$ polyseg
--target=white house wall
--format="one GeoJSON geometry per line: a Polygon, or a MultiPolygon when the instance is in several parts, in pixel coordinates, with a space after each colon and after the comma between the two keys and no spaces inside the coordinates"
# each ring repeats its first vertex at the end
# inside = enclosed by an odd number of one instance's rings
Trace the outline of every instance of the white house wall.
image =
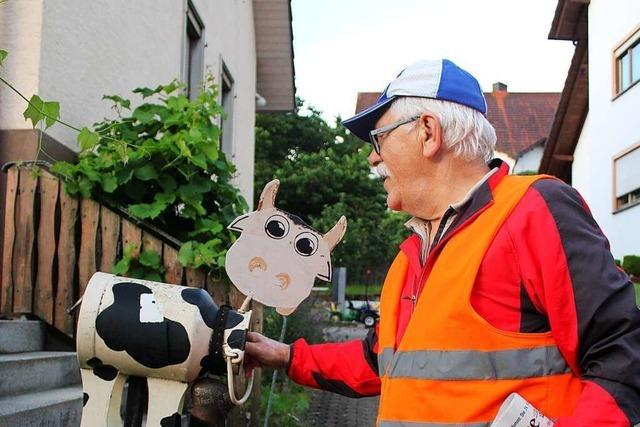
{"type": "MultiPolygon", "coordinates": [[[[116,94],[136,100],[130,90],[140,86],[153,86],[182,78],[186,54],[184,47],[186,32],[185,13],[187,6],[186,0],[59,0],[53,1],[22,0],[5,2],[0,8],[0,39],[16,62],[6,64],[7,76],[26,94],[38,93],[43,99],[60,101],[62,120],[81,127],[114,115],[109,102],[100,100],[104,94],[116,94]]],[[[256,64],[252,2],[248,0],[193,0],[194,7],[204,23],[204,66],[219,80],[222,58],[234,79],[233,138],[233,160],[239,171],[236,182],[248,202],[252,201],[256,64]]],[[[31,127],[21,116],[25,106],[11,94],[4,89],[0,94],[0,129],[26,129],[31,127]]],[[[77,150],[76,133],[57,124],[46,132],[70,148],[77,150]]]]}
{"type": "Polygon", "coordinates": [[[640,83],[612,101],[612,51],[620,42],[640,24],[640,3],[636,0],[617,0],[613,2],[605,0],[591,0],[588,12],[589,50],[589,126],[582,130],[586,135],[581,138],[576,151],[572,173],[574,185],[581,190],[595,217],[610,241],[613,254],[617,259],[627,254],[640,254],[640,206],[635,206],[613,215],[612,194],[612,159],[614,155],[640,141],[640,125],[638,119],[640,108],[640,83]]]}
{"type": "Polygon", "coordinates": [[[526,152],[516,159],[516,162],[513,169],[514,173],[518,173],[526,171],[537,171],[539,168],[541,159],[544,151],[544,147],[540,145],[536,145],[536,146],[526,152]]]}
{"type": "MultiPolygon", "coordinates": [[[[14,85],[16,89],[29,96],[38,91],[40,59],[42,16],[43,0],[23,0],[21,1],[10,1],[0,4],[0,47],[10,53],[5,60],[1,76],[14,85]]],[[[0,129],[30,129],[31,125],[24,120],[22,113],[27,106],[15,93],[4,86],[0,84],[0,129]]]]}

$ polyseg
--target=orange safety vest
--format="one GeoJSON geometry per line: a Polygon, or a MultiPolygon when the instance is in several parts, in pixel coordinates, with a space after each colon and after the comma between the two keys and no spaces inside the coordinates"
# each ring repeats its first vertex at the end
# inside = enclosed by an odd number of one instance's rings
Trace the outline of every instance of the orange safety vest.
{"type": "Polygon", "coordinates": [[[507,176],[495,187],[493,203],[470,224],[456,233],[443,248],[425,284],[405,333],[396,350],[397,317],[401,292],[408,269],[407,257],[401,252],[390,267],[382,290],[378,351],[379,371],[381,378],[381,397],[378,415],[378,426],[419,425],[433,427],[458,425],[479,427],[488,426],[509,394],[516,391],[550,419],[571,414],[582,388],[579,378],[572,372],[561,354],[551,333],[522,333],[501,331],[490,324],[471,307],[470,296],[480,265],[496,233],[530,186],[543,176],[507,176]]]}

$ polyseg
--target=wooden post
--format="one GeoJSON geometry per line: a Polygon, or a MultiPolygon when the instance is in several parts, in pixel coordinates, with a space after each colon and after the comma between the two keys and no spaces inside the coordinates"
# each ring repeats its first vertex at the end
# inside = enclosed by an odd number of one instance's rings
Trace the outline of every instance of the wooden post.
{"type": "Polygon", "coordinates": [[[3,260],[2,264],[3,268],[2,281],[0,291],[0,312],[10,314],[13,310],[13,272],[12,267],[13,261],[13,253],[15,238],[15,219],[16,199],[18,190],[19,178],[19,174],[16,167],[11,167],[7,173],[7,180],[5,208],[4,238],[3,247],[3,260]]]}
{"type": "Polygon", "coordinates": [[[54,318],[54,304],[53,285],[54,281],[53,272],[56,248],[55,217],[56,207],[58,199],[59,183],[58,179],[46,171],[42,171],[40,179],[40,217],[37,236],[38,257],[34,305],[34,313],[49,324],[53,324],[54,318]]]}
{"type": "Polygon", "coordinates": [[[186,274],[187,286],[201,288],[205,288],[205,282],[206,274],[202,268],[196,269],[186,268],[186,274]]]}
{"type": "Polygon", "coordinates": [[[54,317],[54,324],[56,328],[70,336],[73,336],[74,318],[67,314],[66,310],[73,304],[76,297],[75,277],[76,261],[75,228],[78,210],[78,201],[67,194],[63,183],[60,188],[60,214],[61,218],[60,227],[60,232],[58,244],[58,275],[54,317]]]}
{"type": "Polygon", "coordinates": [[[131,222],[123,218],[122,221],[122,237],[123,251],[129,244],[133,244],[137,247],[132,253],[132,257],[136,257],[139,255],[142,243],[142,230],[131,222]]]}
{"type": "Polygon", "coordinates": [[[80,249],[78,261],[79,277],[79,298],[83,295],[86,287],[91,277],[96,271],[96,245],[100,211],[100,205],[91,199],[82,199],[80,204],[81,214],[81,234],[80,249]]]}
{"type": "Polygon", "coordinates": [[[165,270],[165,277],[164,279],[166,283],[181,285],[183,278],[183,269],[178,260],[178,251],[172,247],[164,243],[163,254],[163,263],[165,270]]]}
{"type": "Polygon", "coordinates": [[[99,270],[103,272],[112,273],[116,260],[118,243],[120,236],[120,217],[115,213],[106,207],[102,205],[100,215],[101,245],[101,255],[99,265],[99,270]]]}
{"type": "Polygon", "coordinates": [[[33,309],[33,296],[34,280],[32,272],[35,237],[35,230],[34,205],[37,180],[29,169],[21,169],[19,173],[19,195],[17,201],[15,213],[16,229],[13,258],[14,292],[13,313],[31,313],[33,309]]]}

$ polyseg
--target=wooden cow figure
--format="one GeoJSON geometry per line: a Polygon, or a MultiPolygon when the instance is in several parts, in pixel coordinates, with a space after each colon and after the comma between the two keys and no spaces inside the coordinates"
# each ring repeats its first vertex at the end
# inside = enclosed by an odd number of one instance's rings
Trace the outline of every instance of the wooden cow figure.
{"type": "Polygon", "coordinates": [[[256,211],[238,217],[228,228],[242,233],[238,239],[227,252],[225,266],[228,276],[236,287],[245,295],[271,307],[276,307],[277,312],[283,315],[290,315],[296,308],[310,293],[316,277],[325,281],[331,281],[332,270],[330,253],[343,237],[348,223],[343,215],[332,229],[324,235],[311,228],[298,217],[278,209],[274,206],[279,184],[279,180],[274,180],[265,185],[256,211]]]}
{"type": "Polygon", "coordinates": [[[223,373],[225,368],[222,358],[223,336],[230,346],[239,345],[242,351],[251,313],[239,314],[225,306],[219,309],[205,290],[121,277],[104,273],[96,273],[91,279],[84,294],[78,322],[77,344],[84,394],[82,425],[94,427],[122,425],[120,414],[123,386],[128,376],[147,377],[148,391],[147,426],[179,426],[184,397],[188,384],[205,372],[223,373]]]}

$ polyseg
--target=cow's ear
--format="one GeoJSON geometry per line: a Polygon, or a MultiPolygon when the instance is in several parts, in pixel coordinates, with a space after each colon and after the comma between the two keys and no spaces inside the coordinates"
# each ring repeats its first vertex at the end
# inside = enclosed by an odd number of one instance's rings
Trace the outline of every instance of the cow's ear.
{"type": "Polygon", "coordinates": [[[322,270],[315,276],[319,279],[327,282],[331,282],[332,278],[332,271],[331,262],[327,261],[322,268],[322,270]]]}
{"type": "Polygon", "coordinates": [[[261,194],[256,211],[259,211],[263,209],[271,208],[275,207],[275,200],[278,190],[280,182],[278,179],[274,179],[266,184],[261,194]]]}
{"type": "Polygon", "coordinates": [[[227,228],[230,230],[241,232],[243,231],[249,220],[251,213],[247,213],[249,214],[242,215],[236,218],[227,228]]]}

